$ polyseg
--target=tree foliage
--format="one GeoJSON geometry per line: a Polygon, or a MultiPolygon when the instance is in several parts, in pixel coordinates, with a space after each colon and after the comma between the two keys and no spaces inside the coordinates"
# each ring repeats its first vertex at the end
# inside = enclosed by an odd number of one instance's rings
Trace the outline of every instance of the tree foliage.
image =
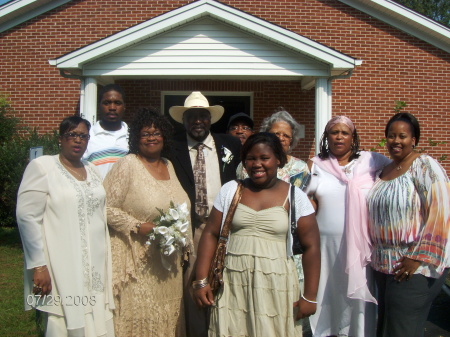
{"type": "Polygon", "coordinates": [[[450,0],[395,0],[396,2],[417,12],[438,22],[450,28],[450,0]]]}

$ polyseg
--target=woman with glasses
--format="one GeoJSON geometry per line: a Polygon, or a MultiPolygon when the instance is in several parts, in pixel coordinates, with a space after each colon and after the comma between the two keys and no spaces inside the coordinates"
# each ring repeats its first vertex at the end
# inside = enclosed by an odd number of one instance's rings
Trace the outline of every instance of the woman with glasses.
{"type": "MultiPolygon", "coordinates": [[[[275,134],[279,138],[288,160],[284,167],[278,169],[277,174],[278,178],[284,181],[289,182],[296,187],[303,188],[304,186],[305,179],[309,174],[308,166],[304,161],[289,154],[299,143],[301,133],[300,126],[290,114],[281,107],[279,107],[275,113],[264,119],[260,128],[260,132],[267,132],[275,134]]],[[[241,163],[237,169],[238,178],[243,179],[249,177],[241,163]]]]}
{"type": "Polygon", "coordinates": [[[18,194],[17,211],[17,220],[23,244],[25,261],[24,281],[26,310],[33,308],[45,313],[46,328],[45,336],[114,336],[113,315],[114,303],[112,294],[110,238],[106,224],[105,203],[105,193],[100,175],[94,165],[81,159],[89,140],[90,122],[77,116],[73,116],[62,120],[59,129],[60,154],[53,156],[42,156],[31,161],[25,170],[18,194]]]}
{"type": "Polygon", "coordinates": [[[189,199],[178,180],[171,162],[164,157],[169,150],[173,129],[167,118],[150,109],[140,109],[130,127],[129,134],[129,154],[118,161],[107,175],[104,181],[107,197],[107,216],[111,234],[111,243],[113,255],[113,287],[116,309],[114,313],[116,336],[126,337],[165,336],[185,336],[185,325],[183,295],[183,282],[182,255],[177,253],[162,257],[158,244],[154,241],[149,245],[145,243],[149,240],[148,234],[153,233],[155,218],[160,215],[158,209],[165,212],[169,207],[171,202],[178,204],[186,203],[187,209],[190,209],[189,199]]]}

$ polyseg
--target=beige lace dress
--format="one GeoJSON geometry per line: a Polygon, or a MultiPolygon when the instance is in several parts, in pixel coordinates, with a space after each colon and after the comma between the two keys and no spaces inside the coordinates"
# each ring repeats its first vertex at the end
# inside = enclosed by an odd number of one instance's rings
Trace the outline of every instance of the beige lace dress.
{"type": "Polygon", "coordinates": [[[110,228],[113,266],[113,288],[116,307],[114,314],[115,333],[117,337],[174,336],[185,336],[185,328],[183,298],[183,283],[181,262],[182,258],[179,254],[172,254],[167,261],[172,265],[170,271],[163,266],[161,260],[161,254],[156,244],[146,245],[146,237],[137,234],[136,224],[153,220],[159,214],[156,208],[167,210],[171,201],[178,203],[186,202],[190,210],[189,200],[177,178],[170,161],[165,160],[169,170],[170,180],[156,180],[146,169],[140,160],[133,154],[129,154],[116,163],[106,177],[104,183],[107,196],[107,210],[108,224],[110,228]]]}

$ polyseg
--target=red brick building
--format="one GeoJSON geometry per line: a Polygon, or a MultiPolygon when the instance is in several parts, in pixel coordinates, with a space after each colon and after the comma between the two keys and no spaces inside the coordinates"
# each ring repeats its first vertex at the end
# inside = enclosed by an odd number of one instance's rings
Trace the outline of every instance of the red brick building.
{"type": "MultiPolygon", "coordinates": [[[[450,153],[450,30],[393,2],[384,0],[290,0],[268,1],[160,0],[156,1],[50,0],[15,0],[0,7],[0,91],[9,95],[14,111],[27,124],[45,132],[56,128],[63,117],[78,113],[91,120],[95,119],[98,87],[115,81],[125,88],[128,120],[139,106],[153,105],[166,112],[171,104],[180,104],[191,91],[201,91],[210,97],[210,103],[223,104],[229,115],[242,111],[248,112],[255,120],[256,126],[278,106],[284,106],[305,128],[305,136],[294,153],[303,159],[313,156],[315,149],[315,138],[322,133],[326,121],[333,115],[346,115],[354,121],[362,138],[362,146],[367,149],[373,147],[383,136],[385,123],[392,114],[395,101],[407,101],[407,111],[417,115],[424,133],[421,143],[435,157],[450,153]],[[428,138],[447,144],[430,148],[427,143],[428,138]]],[[[218,126],[219,131],[227,121],[226,115],[218,126]]],[[[448,160],[443,163],[448,171],[450,167],[448,160]]]]}

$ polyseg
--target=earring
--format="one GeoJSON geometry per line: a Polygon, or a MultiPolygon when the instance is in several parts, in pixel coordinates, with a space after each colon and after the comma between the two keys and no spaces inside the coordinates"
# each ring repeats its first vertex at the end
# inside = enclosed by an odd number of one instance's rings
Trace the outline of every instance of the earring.
{"type": "Polygon", "coordinates": [[[414,143],[412,146],[412,147],[414,150],[416,146],[415,145],[414,143]]]}

